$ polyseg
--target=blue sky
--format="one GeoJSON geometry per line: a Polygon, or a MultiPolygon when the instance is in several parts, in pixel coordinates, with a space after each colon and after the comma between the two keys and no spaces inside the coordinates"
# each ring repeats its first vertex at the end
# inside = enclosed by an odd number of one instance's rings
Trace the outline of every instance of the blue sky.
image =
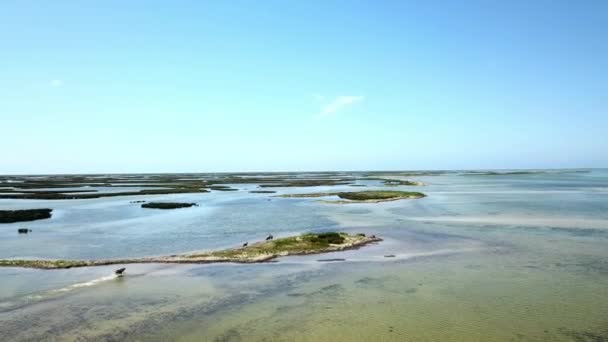
{"type": "Polygon", "coordinates": [[[168,172],[318,170],[608,167],[608,1],[171,1],[6,1],[0,2],[0,173],[25,173],[168,172]]]}

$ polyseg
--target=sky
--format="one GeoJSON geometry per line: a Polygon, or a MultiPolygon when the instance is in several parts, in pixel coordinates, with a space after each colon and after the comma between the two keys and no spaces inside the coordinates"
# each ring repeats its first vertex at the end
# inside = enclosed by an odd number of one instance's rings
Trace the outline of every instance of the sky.
{"type": "Polygon", "coordinates": [[[286,1],[18,1],[0,0],[0,174],[263,171],[554,168],[608,167],[608,1],[387,1],[326,0],[286,1]]]}

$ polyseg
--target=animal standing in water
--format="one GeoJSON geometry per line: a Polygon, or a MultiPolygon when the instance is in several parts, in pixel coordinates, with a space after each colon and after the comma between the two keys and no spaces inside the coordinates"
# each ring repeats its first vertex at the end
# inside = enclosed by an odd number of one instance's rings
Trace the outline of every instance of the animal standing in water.
{"type": "Polygon", "coordinates": [[[121,268],[117,270],[116,269],[115,273],[117,276],[122,277],[124,274],[124,270],[125,272],[126,268],[121,268]]]}

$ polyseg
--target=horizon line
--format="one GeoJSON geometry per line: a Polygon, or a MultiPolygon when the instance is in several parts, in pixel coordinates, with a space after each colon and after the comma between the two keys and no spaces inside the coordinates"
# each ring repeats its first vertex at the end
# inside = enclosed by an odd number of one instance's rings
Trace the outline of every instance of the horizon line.
{"type": "Polygon", "coordinates": [[[279,171],[222,171],[212,172],[208,171],[198,172],[113,172],[85,173],[16,173],[0,174],[0,177],[11,176],[59,176],[82,175],[88,175],[92,176],[101,175],[149,175],[172,174],[180,175],[191,174],[269,174],[292,173],[342,173],[377,172],[449,172],[478,171],[532,171],[555,170],[584,171],[608,169],[608,167],[581,167],[571,168],[566,168],[481,168],[477,169],[473,168],[461,169],[411,169],[391,170],[385,169],[353,170],[321,170],[289,171],[285,170],[279,171]]]}

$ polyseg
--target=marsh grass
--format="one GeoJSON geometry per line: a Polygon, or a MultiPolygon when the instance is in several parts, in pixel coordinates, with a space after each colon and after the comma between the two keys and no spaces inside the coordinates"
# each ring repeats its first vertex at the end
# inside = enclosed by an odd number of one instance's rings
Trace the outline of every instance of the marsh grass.
{"type": "Polygon", "coordinates": [[[140,174],[142,175],[97,175],[75,176],[0,176],[0,183],[4,189],[0,195],[0,199],[28,199],[51,200],[88,199],[107,197],[193,193],[205,193],[211,190],[220,191],[238,191],[225,184],[256,184],[260,187],[293,187],[326,186],[351,184],[354,177],[343,177],[338,174],[327,175],[323,174],[311,174],[304,178],[300,178],[293,174],[267,174],[255,176],[249,176],[233,174],[175,174],[153,175],[140,174]],[[91,189],[77,190],[46,190],[57,188],[73,188],[76,187],[140,187],[145,189],[139,191],[109,192],[100,192],[91,189]]]}

